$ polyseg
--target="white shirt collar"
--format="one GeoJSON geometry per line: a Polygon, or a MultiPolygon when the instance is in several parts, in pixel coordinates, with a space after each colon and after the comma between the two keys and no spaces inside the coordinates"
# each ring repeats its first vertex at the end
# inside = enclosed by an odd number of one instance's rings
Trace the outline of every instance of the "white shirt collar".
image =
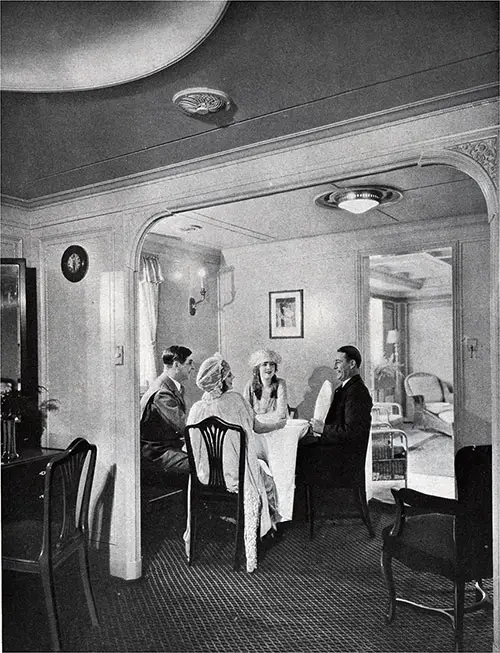
{"type": "Polygon", "coordinates": [[[169,377],[170,379],[175,385],[179,392],[182,392],[182,386],[177,380],[172,378],[173,377],[169,377]]]}

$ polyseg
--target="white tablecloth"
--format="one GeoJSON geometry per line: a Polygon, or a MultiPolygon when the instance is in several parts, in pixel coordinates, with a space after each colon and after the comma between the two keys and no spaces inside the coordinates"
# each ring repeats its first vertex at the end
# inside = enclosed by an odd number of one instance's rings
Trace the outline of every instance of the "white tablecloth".
{"type": "Polygon", "coordinates": [[[292,519],[295,487],[295,472],[298,441],[307,433],[309,426],[307,420],[296,419],[298,420],[289,419],[283,429],[263,434],[256,434],[257,456],[266,461],[272,473],[277,491],[278,509],[281,516],[281,521],[288,521],[292,519]]]}

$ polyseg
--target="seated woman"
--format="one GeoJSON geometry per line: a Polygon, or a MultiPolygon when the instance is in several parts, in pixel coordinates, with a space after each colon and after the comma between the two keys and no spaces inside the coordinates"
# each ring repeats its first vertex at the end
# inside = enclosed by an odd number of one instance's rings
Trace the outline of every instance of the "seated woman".
{"type": "Polygon", "coordinates": [[[259,350],[250,356],[250,364],[253,369],[253,379],[246,384],[243,394],[253,409],[254,415],[254,429],[258,434],[280,429],[285,426],[288,414],[286,381],[276,375],[281,358],[277,353],[271,350],[259,350]]]}
{"type": "MultiPolygon", "coordinates": [[[[280,518],[276,508],[277,503],[275,487],[271,474],[264,461],[258,460],[255,447],[255,436],[253,430],[253,416],[250,406],[240,394],[232,390],[232,381],[233,377],[230,366],[218,353],[201,363],[197,376],[196,383],[204,392],[202,399],[194,403],[189,413],[186,424],[195,424],[208,417],[214,416],[243,427],[247,435],[246,461],[244,485],[244,535],[247,566],[247,571],[252,572],[257,567],[257,544],[255,536],[260,521],[260,535],[261,539],[269,530],[274,531],[280,518]]],[[[229,431],[225,439],[223,453],[225,482],[228,490],[236,492],[238,487],[238,473],[239,451],[237,439],[229,431]]],[[[192,437],[193,453],[195,458],[198,477],[202,483],[204,478],[208,478],[208,464],[201,446],[201,437],[196,438],[196,430],[192,437]]],[[[189,514],[184,538],[187,552],[189,549],[189,514]]]]}

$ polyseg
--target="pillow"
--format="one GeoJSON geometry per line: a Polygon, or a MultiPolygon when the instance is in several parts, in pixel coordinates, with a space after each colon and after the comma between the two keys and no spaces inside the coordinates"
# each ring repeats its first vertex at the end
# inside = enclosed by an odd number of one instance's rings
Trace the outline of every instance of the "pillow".
{"type": "Polygon", "coordinates": [[[332,384],[329,380],[325,380],[319,392],[316,400],[313,418],[314,420],[314,431],[320,433],[324,432],[323,431],[325,420],[332,402],[333,394],[333,388],[332,384]]]}

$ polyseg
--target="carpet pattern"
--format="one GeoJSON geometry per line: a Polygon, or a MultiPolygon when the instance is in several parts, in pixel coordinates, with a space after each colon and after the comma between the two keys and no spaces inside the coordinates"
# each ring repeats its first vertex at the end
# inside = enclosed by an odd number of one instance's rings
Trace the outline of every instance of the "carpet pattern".
{"type": "MultiPolygon", "coordinates": [[[[348,513],[334,519],[326,517],[331,509],[319,506],[315,538],[310,542],[306,526],[302,521],[290,522],[281,541],[267,550],[255,574],[232,571],[233,526],[219,519],[206,520],[203,529],[203,544],[199,547],[197,564],[190,568],[186,563],[182,541],[182,525],[172,512],[160,512],[148,516],[143,533],[144,574],[141,580],[129,583],[108,577],[95,565],[93,569],[94,585],[101,625],[92,629],[77,577],[68,569],[58,584],[64,647],[68,651],[189,651],[193,652],[364,651],[453,651],[453,635],[450,623],[437,617],[421,614],[405,606],[399,607],[395,621],[389,626],[385,625],[386,591],[380,568],[381,529],[392,521],[393,507],[376,504],[370,508],[377,538],[371,540],[361,520],[348,513]]],[[[48,650],[49,642],[45,624],[43,603],[34,599],[38,590],[35,582],[9,578],[4,572],[4,651],[27,650],[48,650]],[[21,609],[29,602],[30,615],[21,609]]],[[[394,566],[397,590],[410,592],[415,599],[435,605],[449,605],[452,598],[452,584],[430,576],[419,577],[418,585],[411,574],[396,562],[394,566]]],[[[492,611],[481,611],[465,616],[465,651],[492,651],[492,611]]],[[[491,592],[491,581],[487,581],[485,588],[491,592]]],[[[470,586],[468,596],[472,601],[473,591],[470,586]]]]}

